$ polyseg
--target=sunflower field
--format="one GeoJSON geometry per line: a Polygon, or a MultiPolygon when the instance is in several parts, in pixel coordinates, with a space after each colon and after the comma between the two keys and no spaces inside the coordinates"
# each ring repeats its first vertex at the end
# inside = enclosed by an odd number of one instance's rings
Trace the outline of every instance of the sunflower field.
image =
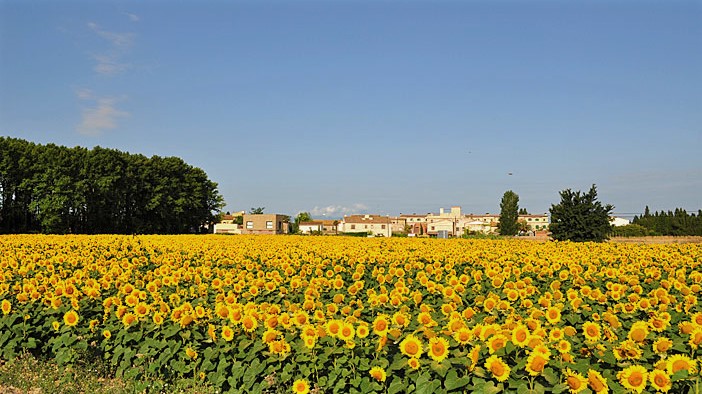
{"type": "Polygon", "coordinates": [[[365,239],[340,237],[267,236],[70,236],[12,235],[0,237],[0,360],[11,360],[24,351],[68,366],[86,358],[98,358],[110,365],[115,375],[129,379],[199,379],[221,392],[300,393],[463,393],[533,392],[544,393],[701,392],[702,312],[698,298],[702,289],[702,244],[641,245],[497,240],[365,239]]]}

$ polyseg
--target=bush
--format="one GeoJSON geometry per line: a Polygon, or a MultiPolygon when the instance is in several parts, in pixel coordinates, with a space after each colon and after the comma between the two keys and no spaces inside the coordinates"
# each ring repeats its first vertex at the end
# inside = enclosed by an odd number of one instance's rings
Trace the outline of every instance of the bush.
{"type": "Polygon", "coordinates": [[[628,224],[630,225],[620,226],[614,227],[613,232],[613,236],[626,237],[630,237],[651,236],[658,235],[656,232],[645,227],[637,224],[628,224]]]}

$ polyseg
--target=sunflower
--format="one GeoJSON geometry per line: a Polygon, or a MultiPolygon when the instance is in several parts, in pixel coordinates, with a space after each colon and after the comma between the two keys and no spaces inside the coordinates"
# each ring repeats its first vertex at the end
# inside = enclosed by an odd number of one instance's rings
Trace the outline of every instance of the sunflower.
{"type": "Polygon", "coordinates": [[[303,326],[307,324],[309,321],[309,315],[304,311],[298,311],[294,316],[293,320],[295,325],[299,326],[303,326]]]}
{"type": "Polygon", "coordinates": [[[567,353],[571,351],[572,346],[570,342],[567,340],[563,339],[558,342],[556,346],[557,350],[561,353],[567,353]]]}
{"type": "Polygon", "coordinates": [[[384,382],[385,381],[387,376],[386,372],[382,367],[376,366],[371,368],[369,372],[371,377],[380,382],[384,382]]]}
{"type": "Polygon", "coordinates": [[[198,354],[197,353],[195,350],[190,347],[187,347],[185,352],[187,357],[193,360],[197,359],[198,354]]]}
{"type": "Polygon", "coordinates": [[[234,333],[231,327],[227,326],[223,326],[221,331],[221,335],[223,339],[227,342],[229,342],[233,339],[234,335],[234,333]]]}
{"type": "Polygon", "coordinates": [[[588,380],[581,374],[570,369],[571,368],[566,368],[565,376],[566,378],[566,383],[568,387],[571,394],[575,394],[580,392],[586,389],[588,385],[588,380]]]}
{"type": "Polygon", "coordinates": [[[361,323],[360,323],[356,329],[356,336],[359,338],[366,338],[369,334],[369,328],[367,323],[363,322],[361,323]]]}
{"type": "Polygon", "coordinates": [[[310,392],[310,388],[309,384],[307,380],[301,379],[299,379],[294,381],[292,388],[292,392],[296,394],[307,394],[310,392]]]}
{"type": "Polygon", "coordinates": [[[696,369],[696,361],[685,355],[679,354],[670,356],[667,360],[666,368],[669,375],[672,375],[679,371],[683,370],[687,370],[689,374],[695,373],[696,369]]]}
{"type": "Polygon", "coordinates": [[[552,306],[547,309],[545,316],[547,320],[550,324],[554,325],[559,323],[561,319],[561,311],[560,307],[552,306]]]}
{"type": "Polygon", "coordinates": [[[473,337],[472,331],[465,327],[460,329],[453,334],[453,337],[459,344],[464,345],[468,344],[473,337]]]}
{"type": "Polygon", "coordinates": [[[110,330],[104,329],[106,330],[103,330],[102,334],[105,339],[110,339],[112,334],[110,330]]]}
{"type": "Polygon", "coordinates": [[[268,344],[269,350],[272,353],[277,355],[281,355],[289,353],[291,350],[291,348],[290,344],[285,341],[285,339],[274,341],[268,344]]]}
{"type": "Polygon", "coordinates": [[[343,322],[338,333],[339,340],[340,339],[347,342],[353,339],[355,335],[355,331],[353,326],[351,323],[343,322]]]}
{"type": "Polygon", "coordinates": [[[589,368],[587,375],[588,375],[588,384],[592,391],[598,394],[600,393],[604,393],[608,392],[609,388],[607,383],[607,379],[602,376],[600,372],[589,368]]]}
{"type": "Polygon", "coordinates": [[[306,348],[311,349],[316,345],[316,337],[312,336],[305,336],[304,338],[303,336],[303,341],[306,348]]]}
{"type": "Polygon", "coordinates": [[[394,324],[401,327],[405,327],[410,324],[410,320],[409,318],[405,313],[401,312],[397,312],[393,315],[392,319],[394,324]]]}
{"type": "Polygon", "coordinates": [[[638,365],[632,365],[619,372],[617,375],[620,383],[626,388],[632,391],[636,391],[637,393],[641,393],[645,388],[648,375],[646,368],[642,366],[638,365]]]}
{"type": "Polygon", "coordinates": [[[639,343],[643,342],[649,334],[649,329],[648,322],[642,321],[636,321],[632,326],[628,334],[628,338],[633,341],[639,343]]]}
{"type": "Polygon", "coordinates": [[[408,360],[408,365],[411,369],[415,370],[419,369],[420,366],[420,362],[418,358],[417,357],[413,357],[408,360]]]}
{"type": "Polygon", "coordinates": [[[549,331],[549,341],[551,342],[555,342],[559,341],[564,338],[564,334],[563,330],[557,327],[554,328],[549,331]]]}
{"type": "Polygon", "coordinates": [[[527,360],[525,367],[526,371],[532,376],[536,376],[542,373],[549,359],[549,355],[536,351],[532,351],[527,360]]]}
{"type": "Polygon", "coordinates": [[[241,319],[241,324],[244,330],[248,333],[255,331],[258,326],[258,322],[256,318],[249,314],[247,314],[241,319]]]}
{"type": "Polygon", "coordinates": [[[330,337],[335,338],[338,336],[344,323],[341,320],[333,319],[326,324],[326,332],[330,337]]]}
{"type": "Polygon", "coordinates": [[[9,314],[12,308],[12,304],[8,300],[4,299],[1,304],[2,313],[5,315],[9,314]]]}
{"type": "Polygon", "coordinates": [[[374,333],[380,336],[384,336],[387,334],[389,326],[390,325],[388,319],[385,315],[380,315],[375,318],[372,325],[374,333]]]}
{"type": "Polygon", "coordinates": [[[519,347],[524,347],[527,345],[530,333],[528,328],[524,325],[520,323],[512,330],[512,335],[511,337],[512,343],[519,347]]]}
{"type": "Polygon", "coordinates": [[[125,304],[130,307],[134,307],[138,302],[138,297],[132,293],[125,298],[125,304]]]}
{"type": "Polygon", "coordinates": [[[490,354],[493,354],[500,349],[506,346],[508,339],[505,335],[497,334],[492,336],[488,339],[487,344],[490,354]]]}
{"type": "Polygon", "coordinates": [[[414,358],[418,358],[421,356],[423,349],[421,341],[416,337],[410,333],[400,344],[400,349],[403,354],[409,357],[414,358]]]}
{"type": "Polygon", "coordinates": [[[476,345],[476,346],[472,348],[470,352],[468,353],[468,357],[471,362],[471,365],[470,365],[468,370],[473,371],[478,364],[480,353],[481,347],[480,345],[476,345]]]}
{"type": "Polygon", "coordinates": [[[436,361],[439,362],[443,361],[446,357],[448,355],[449,343],[445,338],[441,337],[434,337],[429,340],[428,353],[431,358],[436,361]]]}
{"type": "Polygon", "coordinates": [[[663,337],[659,337],[653,344],[653,351],[656,353],[660,354],[665,353],[673,346],[673,342],[669,338],[663,337]]]}
{"type": "Polygon", "coordinates": [[[511,371],[507,364],[498,356],[492,355],[486,361],[484,365],[487,370],[491,372],[493,377],[500,382],[503,382],[507,380],[511,371]]]}
{"type": "Polygon", "coordinates": [[[135,314],[139,317],[143,317],[147,315],[149,312],[149,306],[145,303],[142,302],[138,303],[134,309],[135,314]]]}
{"type": "Polygon", "coordinates": [[[583,325],[583,332],[585,337],[588,342],[596,342],[601,338],[602,332],[600,325],[598,323],[590,322],[585,322],[583,325]]]}
{"type": "Polygon", "coordinates": [[[64,314],[63,320],[66,325],[71,327],[77,325],[77,324],[79,320],[79,316],[75,310],[72,310],[64,314]]]}
{"type": "Polygon", "coordinates": [[[697,349],[702,343],[702,327],[696,327],[690,334],[690,338],[688,342],[688,343],[693,349],[697,349]]]}
{"type": "Polygon", "coordinates": [[[223,319],[227,319],[229,318],[230,310],[227,305],[223,304],[219,304],[216,308],[216,315],[223,319]]]}
{"type": "Polygon", "coordinates": [[[216,326],[212,324],[208,324],[208,329],[207,334],[211,339],[211,340],[216,342],[217,338],[217,336],[215,330],[216,326]]]}
{"type": "Polygon", "coordinates": [[[658,391],[667,392],[671,389],[672,385],[671,379],[665,371],[654,369],[649,375],[649,381],[653,387],[658,391]]]}
{"type": "Polygon", "coordinates": [[[643,352],[636,342],[628,339],[620,343],[620,345],[612,349],[615,356],[618,360],[637,360],[641,358],[643,354],[643,352]]]}
{"type": "Polygon", "coordinates": [[[436,323],[429,312],[420,312],[417,317],[417,319],[418,323],[426,327],[432,327],[436,325],[436,323]]]}

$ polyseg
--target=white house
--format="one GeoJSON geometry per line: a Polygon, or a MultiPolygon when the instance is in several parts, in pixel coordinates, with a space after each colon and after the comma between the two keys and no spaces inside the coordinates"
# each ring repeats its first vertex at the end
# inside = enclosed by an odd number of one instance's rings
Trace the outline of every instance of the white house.
{"type": "Polygon", "coordinates": [[[627,219],[618,217],[610,217],[609,220],[611,225],[618,227],[621,226],[629,225],[630,223],[631,222],[627,219]]]}
{"type": "Polygon", "coordinates": [[[299,229],[300,233],[305,234],[312,234],[310,233],[315,232],[322,233],[324,230],[324,223],[321,221],[310,221],[308,222],[301,222],[299,225],[299,229]]]}

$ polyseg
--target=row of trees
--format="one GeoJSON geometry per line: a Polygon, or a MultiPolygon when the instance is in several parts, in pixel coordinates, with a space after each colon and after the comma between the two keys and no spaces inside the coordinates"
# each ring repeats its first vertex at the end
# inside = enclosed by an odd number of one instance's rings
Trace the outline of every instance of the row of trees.
{"type": "Polygon", "coordinates": [[[150,157],[97,147],[90,149],[80,147],[70,148],[53,144],[43,145],[13,138],[0,137],[0,233],[124,233],[185,233],[202,231],[204,227],[214,222],[217,214],[224,204],[216,184],[209,179],[203,170],[189,165],[177,157],[150,157]]]}
{"type": "Polygon", "coordinates": [[[673,211],[662,211],[651,214],[648,206],[646,206],[643,216],[635,216],[632,223],[643,227],[649,230],[656,235],[685,236],[702,236],[702,210],[698,210],[697,214],[693,213],[688,213],[685,209],[678,208],[673,211]]]}
{"type": "MultiPolygon", "coordinates": [[[[560,192],[561,202],[550,207],[551,221],[549,228],[551,233],[551,237],[557,240],[569,240],[577,242],[593,241],[601,242],[607,239],[612,232],[612,228],[609,219],[613,206],[608,204],[604,206],[597,198],[596,186],[592,185],[591,189],[586,193],[569,189],[560,192]]],[[[508,190],[503,196],[500,206],[501,210],[498,228],[500,235],[507,235],[512,236],[517,234],[521,228],[518,218],[518,214],[526,214],[526,210],[518,207],[519,196],[512,191],[508,190]]]]}

